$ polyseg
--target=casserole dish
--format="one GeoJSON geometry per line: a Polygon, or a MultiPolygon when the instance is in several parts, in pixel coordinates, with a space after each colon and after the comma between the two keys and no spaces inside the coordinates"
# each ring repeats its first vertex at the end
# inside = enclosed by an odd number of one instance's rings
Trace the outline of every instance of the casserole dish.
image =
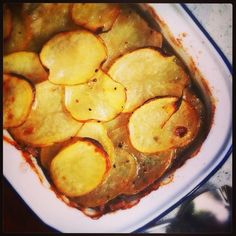
{"type": "MultiPolygon", "coordinates": [[[[193,24],[189,29],[185,21],[189,20],[186,14],[180,6],[176,6],[161,4],[155,5],[154,3],[153,8],[157,13],[170,28],[174,38],[178,38],[179,34],[184,31],[187,35],[182,42],[185,48],[192,42],[197,42],[191,47],[185,49],[193,58],[193,62],[181,48],[179,44],[170,37],[164,25],[161,26],[164,35],[173,47],[189,67],[190,71],[201,86],[202,81],[201,76],[206,80],[211,90],[212,95],[216,100],[215,105],[215,115],[211,130],[207,138],[203,144],[199,152],[194,158],[190,159],[179,169],[175,172],[173,181],[169,184],[162,187],[146,196],[140,203],[133,208],[105,215],[96,221],[86,218],[74,208],[70,208],[62,202],[56,198],[55,194],[42,186],[36,175],[28,169],[26,164],[19,174],[19,167],[22,160],[19,154],[7,144],[4,143],[4,174],[17,191],[43,221],[63,232],[131,232],[156,217],[161,215],[176,204],[185,197],[222,164],[230,150],[231,105],[231,98],[230,83],[227,79],[231,76],[218,56],[214,52],[210,44],[206,47],[205,39],[193,24]],[[57,214],[57,218],[46,206],[50,200],[50,206],[55,207],[56,211],[61,211],[62,214],[57,214]],[[203,52],[202,58],[189,48],[196,48],[196,47],[203,52]],[[185,28],[178,29],[174,26],[178,20],[178,25],[185,28]],[[26,187],[35,190],[27,193],[26,187]],[[212,143],[218,147],[211,150],[212,143]],[[10,152],[13,152],[12,158],[8,158],[10,152]],[[68,216],[68,220],[64,220],[64,215],[68,216]],[[224,111],[224,117],[222,117],[222,111],[224,111]],[[223,139],[215,139],[220,136],[223,139]],[[167,15],[172,16],[166,19],[167,15]],[[207,63],[204,61],[207,57],[207,63]],[[201,75],[198,70],[200,68],[201,75]],[[38,201],[42,198],[42,202],[38,201]],[[198,69],[194,67],[197,65],[198,69]],[[213,56],[214,60],[211,60],[213,56]]],[[[204,92],[204,83],[202,87],[204,92]]]]}

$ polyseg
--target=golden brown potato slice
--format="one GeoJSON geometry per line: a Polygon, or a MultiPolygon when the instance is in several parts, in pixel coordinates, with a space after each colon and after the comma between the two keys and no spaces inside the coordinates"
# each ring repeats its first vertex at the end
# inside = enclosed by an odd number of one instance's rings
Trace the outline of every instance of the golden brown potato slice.
{"type": "Polygon", "coordinates": [[[50,70],[49,75],[49,80],[53,83],[57,84],[70,85],[74,85],[87,82],[93,76],[107,56],[106,52],[106,48],[102,41],[102,40],[88,31],[82,30],[74,31],[60,33],[58,34],[48,41],[43,47],[40,53],[40,57],[43,64],[50,70]]]}
{"type": "Polygon", "coordinates": [[[86,83],[74,86],[65,86],[65,105],[67,109],[76,120],[84,121],[92,119],[104,121],[111,120],[120,113],[123,109],[125,104],[126,98],[125,88],[121,84],[116,82],[110,78],[107,74],[100,70],[99,70],[91,80],[86,83]]]}
{"type": "Polygon", "coordinates": [[[3,126],[4,128],[15,127],[21,125],[26,119],[31,109],[32,104],[34,99],[34,93],[32,85],[27,81],[23,79],[18,78],[18,77],[5,74],[3,76],[3,126]]]}
{"type": "Polygon", "coordinates": [[[123,112],[130,112],[142,104],[149,99],[158,96],[181,96],[184,88],[189,80],[187,75],[183,69],[175,62],[176,58],[175,56],[169,56],[171,57],[164,56],[159,52],[153,49],[149,48],[143,48],[132,52],[125,55],[118,59],[111,67],[108,72],[108,73],[114,80],[119,82],[126,87],[127,96],[127,100],[123,112]]]}
{"type": "Polygon", "coordinates": [[[81,128],[76,136],[79,137],[84,137],[91,138],[97,141],[102,145],[104,149],[107,153],[111,161],[111,163],[113,163],[115,158],[114,157],[114,149],[113,144],[107,134],[107,131],[103,124],[96,121],[89,121],[91,122],[86,122],[81,128]]]}
{"type": "Polygon", "coordinates": [[[39,52],[44,44],[53,36],[58,33],[78,28],[74,25],[72,20],[70,16],[70,9],[73,5],[70,3],[43,3],[39,4],[35,3],[24,3],[22,8],[24,13],[28,18],[28,24],[30,25],[32,32],[32,40],[28,46],[28,50],[32,51],[39,52]]]}
{"type": "Polygon", "coordinates": [[[135,11],[127,7],[123,9],[114,23],[110,31],[100,34],[101,38],[103,39],[108,50],[108,58],[103,65],[103,69],[107,70],[115,59],[120,56],[132,50],[146,46],[162,47],[162,35],[158,32],[150,28],[147,24],[135,11]]]}
{"type": "Polygon", "coordinates": [[[98,32],[107,31],[111,28],[114,22],[119,14],[120,10],[119,4],[109,3],[75,3],[77,4],[73,4],[72,13],[72,19],[73,19],[75,23],[88,29],[94,32],[98,32]]]}
{"type": "Polygon", "coordinates": [[[165,98],[155,99],[146,103],[135,111],[131,116],[129,121],[128,128],[129,128],[130,140],[134,148],[141,152],[148,153],[153,153],[170,149],[171,148],[176,148],[184,146],[191,142],[194,138],[198,132],[199,126],[199,118],[198,114],[194,108],[188,103],[183,99],[180,106],[178,110],[174,108],[176,106],[175,101],[178,98],[167,97],[169,98],[165,98]]]}
{"type": "Polygon", "coordinates": [[[3,9],[3,37],[4,39],[8,38],[11,32],[12,28],[12,17],[10,9],[8,8],[6,4],[4,4],[3,9]]]}
{"type": "Polygon", "coordinates": [[[66,111],[63,106],[64,102],[64,91],[62,87],[58,85],[53,84],[48,81],[45,81],[36,85],[36,96],[30,113],[25,122],[20,126],[16,128],[8,129],[14,138],[20,142],[28,144],[37,147],[48,146],[53,144],[57,142],[61,142],[75,136],[82,124],[71,117],[66,111]]]}
{"type": "Polygon", "coordinates": [[[29,20],[27,16],[22,13],[21,11],[16,8],[12,15],[12,28],[10,36],[4,41],[3,48],[4,54],[8,54],[13,52],[20,51],[26,49],[32,37],[31,29],[29,24],[29,20]]]}
{"type": "Polygon", "coordinates": [[[109,174],[102,184],[98,186],[98,187],[88,194],[74,199],[76,202],[85,207],[93,207],[105,204],[105,203],[114,198],[120,194],[124,192],[128,184],[133,181],[134,177],[136,176],[136,172],[137,168],[136,161],[134,157],[124,150],[120,149],[115,149],[115,160],[109,172],[109,174]]]}
{"type": "Polygon", "coordinates": [[[35,84],[43,81],[47,79],[48,75],[48,74],[43,67],[41,63],[37,54],[33,52],[20,51],[22,52],[17,52],[4,56],[3,61],[3,69],[4,73],[12,73],[21,75],[27,78],[35,84]]]}
{"type": "Polygon", "coordinates": [[[106,173],[110,169],[110,165],[107,154],[101,148],[97,146],[93,143],[82,139],[74,143],[61,150],[52,161],[50,167],[50,171],[53,182],[55,184],[59,191],[70,197],[75,197],[83,195],[91,191],[101,184],[106,173]]]}

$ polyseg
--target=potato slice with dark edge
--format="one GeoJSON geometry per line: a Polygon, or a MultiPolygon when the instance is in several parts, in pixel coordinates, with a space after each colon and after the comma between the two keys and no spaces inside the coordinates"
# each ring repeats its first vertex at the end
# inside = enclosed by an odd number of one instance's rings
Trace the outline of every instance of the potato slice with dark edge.
{"type": "Polygon", "coordinates": [[[66,147],[60,151],[52,161],[50,167],[50,172],[53,182],[56,186],[59,191],[70,197],[75,197],[83,195],[91,191],[101,184],[106,173],[110,169],[110,165],[107,154],[103,149],[93,143],[82,139],[66,147]]]}
{"type": "Polygon", "coordinates": [[[10,9],[8,8],[6,4],[4,4],[3,7],[3,39],[4,39],[8,38],[11,32],[12,28],[12,17],[10,9]]]}
{"type": "Polygon", "coordinates": [[[65,86],[65,107],[71,114],[74,118],[80,121],[85,121],[93,119],[103,121],[111,120],[120,113],[123,109],[125,104],[126,98],[125,88],[121,84],[116,82],[105,73],[103,71],[99,70],[91,80],[86,83],[74,86],[65,86]]]}
{"type": "Polygon", "coordinates": [[[111,163],[113,163],[115,158],[114,155],[114,148],[113,144],[107,134],[107,131],[103,124],[96,121],[89,121],[91,122],[86,122],[81,128],[76,136],[79,137],[91,138],[97,141],[102,145],[104,149],[107,153],[111,161],[111,163]]]}
{"type": "Polygon", "coordinates": [[[42,65],[37,54],[33,52],[32,52],[20,51],[22,52],[17,52],[4,56],[3,61],[3,72],[6,73],[12,73],[21,75],[25,77],[35,84],[43,81],[47,79],[48,75],[48,74],[42,65]]]}
{"type": "Polygon", "coordinates": [[[105,204],[105,203],[114,198],[125,191],[126,187],[128,183],[132,182],[136,174],[137,165],[136,167],[136,161],[134,157],[124,150],[120,149],[115,149],[115,160],[109,173],[108,176],[103,183],[91,192],[83,196],[73,199],[82,206],[87,207],[93,207],[105,204]]]}
{"type": "Polygon", "coordinates": [[[72,13],[72,18],[76,24],[77,24],[94,32],[98,32],[107,31],[111,28],[114,22],[119,14],[120,10],[119,4],[109,3],[75,3],[77,4],[73,4],[72,13]]]}
{"type": "Polygon", "coordinates": [[[30,19],[17,8],[12,10],[14,10],[14,11],[12,15],[12,28],[10,36],[5,40],[3,46],[3,50],[4,54],[9,54],[14,52],[21,51],[26,49],[32,37],[31,29],[29,24],[30,20],[30,19]]]}
{"type": "Polygon", "coordinates": [[[66,111],[63,106],[64,102],[64,91],[62,86],[52,84],[48,81],[45,81],[36,85],[36,97],[29,115],[26,120],[20,127],[14,128],[9,129],[10,134],[19,142],[37,147],[48,146],[58,142],[61,142],[71,137],[75,136],[83,124],[73,119],[66,111]]]}
{"type": "Polygon", "coordinates": [[[12,75],[4,74],[3,77],[3,126],[4,128],[15,127],[20,125],[26,120],[31,108],[34,98],[34,90],[32,86],[29,82],[25,80],[12,75]]]}
{"type": "Polygon", "coordinates": [[[70,9],[73,5],[70,3],[40,3],[42,4],[34,3],[23,3],[22,10],[28,18],[28,23],[32,31],[32,39],[28,45],[27,50],[39,52],[44,44],[54,35],[63,31],[74,30],[79,28],[73,22],[70,16],[70,9]]]}
{"type": "MultiPolygon", "coordinates": [[[[83,124],[78,133],[73,139],[82,138],[88,138],[98,142],[108,154],[111,164],[113,164],[115,157],[113,144],[107,134],[107,131],[103,124],[96,121],[91,121],[83,124]]],[[[53,145],[41,148],[40,153],[40,161],[43,167],[49,171],[49,168],[52,160],[61,149],[72,141],[70,138],[69,140],[59,143],[53,144],[53,145]]]]}
{"type": "Polygon", "coordinates": [[[60,33],[55,36],[46,43],[43,47],[40,53],[40,58],[43,64],[50,70],[49,75],[49,79],[52,83],[66,85],[74,85],[87,82],[95,73],[107,56],[106,52],[106,48],[101,39],[88,31],[82,30],[74,31],[60,33]]]}
{"type": "Polygon", "coordinates": [[[136,158],[136,173],[133,179],[134,180],[129,182],[123,190],[123,193],[128,195],[135,194],[141,191],[147,187],[163,175],[167,168],[169,168],[171,161],[175,156],[175,149],[173,149],[153,154],[143,154],[139,152],[134,148],[130,142],[128,130],[127,125],[129,118],[131,114],[125,113],[121,113],[118,117],[111,121],[103,123],[108,131],[108,135],[111,139],[115,147],[125,151],[129,153],[136,158]]]}
{"type": "Polygon", "coordinates": [[[161,47],[162,45],[162,35],[158,32],[150,28],[146,22],[132,9],[128,7],[124,7],[116,20],[113,25],[110,31],[100,34],[101,38],[103,39],[108,50],[108,58],[102,67],[105,70],[107,70],[115,59],[120,56],[132,50],[146,46],[161,47]]]}
{"type": "Polygon", "coordinates": [[[198,132],[199,126],[199,117],[197,111],[188,103],[184,100],[182,100],[180,107],[173,112],[175,105],[174,101],[178,98],[168,97],[166,98],[155,99],[146,103],[136,110],[130,117],[128,125],[129,132],[130,136],[130,140],[134,148],[141,152],[148,153],[153,153],[170,149],[171,148],[175,148],[182,147],[190,143],[194,138],[198,132]]]}
{"type": "Polygon", "coordinates": [[[164,56],[159,52],[153,49],[149,48],[143,48],[132,52],[125,55],[118,59],[111,67],[108,72],[108,73],[114,80],[119,82],[126,87],[127,96],[127,100],[123,112],[131,112],[142,104],[149,99],[158,96],[181,96],[183,90],[186,86],[189,80],[188,76],[182,68],[176,62],[176,56],[169,56],[171,57],[164,56]]]}

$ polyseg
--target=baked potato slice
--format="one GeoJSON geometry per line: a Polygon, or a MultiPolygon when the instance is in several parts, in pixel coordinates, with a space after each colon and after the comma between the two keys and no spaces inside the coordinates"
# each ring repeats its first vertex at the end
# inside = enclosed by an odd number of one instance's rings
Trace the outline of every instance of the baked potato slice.
{"type": "Polygon", "coordinates": [[[49,70],[49,79],[52,83],[66,85],[74,85],[84,83],[91,79],[102,63],[107,57],[106,48],[101,39],[88,31],[82,30],[78,30],[76,31],[72,31],[60,33],[55,36],[48,41],[43,47],[40,53],[40,58],[44,66],[46,66],[49,70]]]}
{"type": "Polygon", "coordinates": [[[72,20],[70,16],[70,10],[72,6],[72,3],[40,3],[42,4],[34,3],[23,3],[22,8],[23,13],[27,16],[28,20],[27,21],[31,29],[32,33],[32,39],[28,45],[27,50],[33,51],[38,53],[41,49],[44,44],[54,35],[63,31],[73,30],[77,28],[78,30],[78,26],[74,25],[72,20]]]}
{"type": "Polygon", "coordinates": [[[17,52],[6,55],[3,58],[3,72],[6,73],[12,73],[24,76],[25,77],[35,84],[43,81],[47,79],[48,78],[48,74],[42,65],[37,54],[33,52],[21,51],[22,52],[17,52]]]}
{"type": "Polygon", "coordinates": [[[123,7],[118,17],[114,23],[110,31],[100,34],[101,38],[103,39],[108,50],[108,58],[102,67],[104,70],[108,70],[110,66],[114,61],[115,59],[128,52],[145,46],[162,47],[162,35],[158,32],[150,28],[146,22],[132,9],[128,7],[123,7]]]}
{"type": "Polygon", "coordinates": [[[80,25],[81,26],[94,32],[101,32],[110,30],[114,22],[118,16],[120,11],[120,9],[119,4],[111,3],[75,3],[77,4],[73,4],[72,11],[72,18],[76,24],[80,25]]]}
{"type": "Polygon", "coordinates": [[[83,195],[91,191],[101,184],[106,173],[110,169],[110,165],[107,154],[103,149],[93,143],[87,140],[81,139],[74,143],[69,145],[60,151],[53,159],[50,166],[50,174],[52,179],[58,190],[64,194],[69,197],[75,197],[83,195]]]}
{"type": "Polygon", "coordinates": [[[120,82],[126,89],[127,96],[127,100],[123,112],[131,112],[142,104],[149,99],[158,96],[181,96],[183,90],[186,86],[189,80],[188,76],[182,68],[176,62],[176,56],[163,56],[159,51],[149,48],[142,48],[144,49],[139,49],[125,55],[118,59],[111,67],[107,73],[116,81],[120,82]]]}
{"type": "Polygon", "coordinates": [[[137,167],[135,158],[130,154],[124,150],[120,149],[115,149],[115,160],[104,182],[95,189],[89,193],[80,197],[74,199],[77,203],[84,207],[93,207],[100,206],[124,192],[128,184],[128,183],[132,182],[136,174],[137,167]]]}
{"type": "Polygon", "coordinates": [[[113,163],[115,158],[114,157],[114,148],[113,144],[107,134],[107,131],[103,124],[96,121],[89,121],[91,122],[86,122],[81,128],[76,136],[79,137],[89,138],[93,139],[97,141],[102,145],[104,149],[107,153],[111,161],[111,163],[113,163]]]}
{"type": "Polygon", "coordinates": [[[26,49],[32,37],[32,34],[31,29],[29,24],[30,20],[26,15],[16,9],[14,9],[14,11],[12,15],[12,28],[11,32],[9,36],[4,42],[3,46],[3,50],[4,54],[8,54],[19,51],[22,51],[26,49]]]}
{"type": "Polygon", "coordinates": [[[185,146],[191,142],[198,133],[199,125],[199,117],[197,112],[190,104],[183,100],[179,106],[180,107],[176,106],[179,101],[177,98],[169,97],[152,100],[146,103],[136,110],[134,112],[130,117],[128,125],[130,140],[134,148],[141,152],[146,153],[154,153],[171,149],[185,146]]]}
{"type": "Polygon", "coordinates": [[[119,83],[115,81],[109,76],[100,69],[91,80],[86,83],[73,86],[65,86],[65,107],[71,114],[74,118],[80,121],[85,121],[93,119],[96,120],[105,121],[113,119],[116,116],[123,110],[125,103],[126,99],[126,95],[125,88],[119,83]]]}
{"type": "Polygon", "coordinates": [[[73,119],[69,113],[64,109],[64,92],[63,87],[51,83],[47,80],[36,85],[36,96],[31,110],[25,122],[21,126],[14,128],[9,129],[9,131],[16,140],[21,143],[28,144],[34,147],[38,147],[49,146],[55,143],[64,141],[76,135],[82,125],[83,124],[73,119]]]}
{"type": "Polygon", "coordinates": [[[10,9],[8,8],[6,4],[4,4],[3,7],[3,39],[4,39],[8,38],[11,32],[13,26],[12,23],[12,17],[10,9]]]}
{"type": "Polygon", "coordinates": [[[31,109],[32,104],[34,99],[34,89],[32,85],[27,81],[16,76],[5,74],[3,76],[3,126],[4,128],[15,127],[21,125],[27,118],[31,109]]]}

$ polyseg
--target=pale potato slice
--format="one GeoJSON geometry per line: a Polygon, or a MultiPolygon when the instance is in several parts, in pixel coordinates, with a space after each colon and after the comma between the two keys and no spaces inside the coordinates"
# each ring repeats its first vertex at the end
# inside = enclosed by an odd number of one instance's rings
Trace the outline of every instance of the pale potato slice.
{"type": "Polygon", "coordinates": [[[64,91],[62,86],[52,84],[48,81],[45,81],[36,85],[36,96],[30,113],[25,122],[20,126],[16,128],[9,129],[10,132],[15,139],[22,143],[28,144],[37,147],[48,146],[53,144],[57,142],[61,142],[75,136],[78,131],[83,124],[73,119],[66,111],[63,106],[64,102],[64,91]]]}
{"type": "Polygon", "coordinates": [[[182,147],[190,143],[194,138],[198,132],[199,126],[199,118],[198,114],[194,108],[188,103],[183,99],[180,106],[177,110],[176,107],[176,102],[178,102],[177,98],[167,97],[169,98],[165,98],[155,99],[145,104],[139,108],[131,115],[128,126],[130,136],[130,140],[134,148],[141,152],[148,153],[153,153],[162,151],[167,150],[171,148],[175,148],[182,147]]]}
{"type": "Polygon", "coordinates": [[[4,4],[3,7],[3,39],[4,39],[8,38],[11,32],[12,28],[12,17],[10,9],[8,8],[6,4],[4,4]]]}
{"type": "Polygon", "coordinates": [[[165,172],[170,166],[172,162],[174,155],[175,151],[173,150],[167,150],[169,151],[160,152],[152,156],[143,155],[138,155],[137,158],[138,172],[135,178],[126,188],[124,193],[128,195],[132,195],[138,193],[148,187],[149,185],[153,183],[161,177],[162,177],[165,172]]]}
{"type": "Polygon", "coordinates": [[[107,153],[111,161],[111,163],[113,163],[115,158],[114,155],[114,148],[113,144],[107,134],[107,131],[103,124],[96,121],[89,121],[91,122],[86,122],[81,128],[76,136],[79,137],[91,138],[97,141],[102,145],[104,149],[107,153]]]}
{"type": "Polygon", "coordinates": [[[37,54],[33,52],[32,52],[20,51],[22,52],[17,52],[4,56],[3,61],[3,72],[6,73],[12,73],[21,75],[25,77],[35,84],[43,81],[47,79],[48,75],[48,74],[42,65],[37,54]]]}
{"type": "Polygon", "coordinates": [[[107,31],[111,28],[114,22],[119,14],[120,10],[119,4],[109,3],[77,3],[73,5],[72,12],[72,19],[73,19],[75,23],[88,29],[94,32],[98,32],[107,31]]]}
{"type": "Polygon", "coordinates": [[[43,3],[39,4],[35,3],[24,3],[22,9],[24,13],[28,18],[28,23],[30,26],[32,33],[32,39],[28,45],[27,49],[31,51],[39,52],[44,44],[53,36],[58,33],[78,28],[74,25],[72,20],[70,16],[70,9],[73,5],[70,3],[43,3]]]}
{"type": "Polygon", "coordinates": [[[61,150],[52,161],[50,167],[50,171],[53,182],[56,186],[59,191],[70,197],[75,197],[83,195],[91,191],[101,184],[106,173],[110,168],[108,157],[106,153],[100,148],[93,143],[82,139],[74,143],[61,150]]]}
{"type": "Polygon", "coordinates": [[[10,36],[4,41],[3,48],[4,54],[9,54],[13,52],[21,51],[26,49],[32,37],[32,35],[28,17],[19,10],[18,11],[16,7],[12,15],[12,28],[10,36]]]}
{"type": "Polygon", "coordinates": [[[43,47],[40,53],[40,57],[43,64],[50,70],[49,75],[49,80],[53,83],[57,84],[70,85],[74,85],[87,82],[93,76],[107,56],[106,52],[106,48],[102,41],[102,40],[88,31],[82,30],[76,30],[78,31],[73,31],[61,33],[58,34],[48,41],[43,47]]]}
{"type": "Polygon", "coordinates": [[[106,179],[95,189],[89,193],[80,197],[73,199],[82,206],[87,207],[94,207],[103,205],[110,200],[123,193],[129,183],[133,181],[136,175],[137,170],[137,166],[136,159],[130,154],[124,150],[120,149],[115,149],[115,160],[112,166],[106,179]]]}
{"type": "Polygon", "coordinates": [[[188,76],[185,72],[176,62],[176,56],[169,56],[171,57],[164,56],[159,52],[153,49],[149,48],[143,48],[132,52],[125,55],[117,60],[111,67],[108,72],[108,73],[114,80],[119,82],[126,87],[127,96],[127,100],[123,112],[131,112],[142,104],[149,99],[158,96],[181,96],[183,90],[186,86],[189,80],[188,76]]]}
{"type": "Polygon", "coordinates": [[[4,74],[3,77],[3,126],[4,128],[15,127],[21,125],[26,119],[31,109],[32,104],[34,99],[34,91],[32,85],[27,81],[23,79],[21,79],[15,76],[4,74]]]}
{"type": "Polygon", "coordinates": [[[93,119],[103,121],[111,120],[120,113],[123,109],[125,104],[126,98],[125,88],[121,84],[116,82],[110,78],[107,74],[100,70],[99,70],[91,80],[86,83],[74,86],[65,86],[65,105],[67,109],[75,119],[82,121],[90,120],[93,119]]]}
{"type": "Polygon", "coordinates": [[[105,70],[107,70],[116,58],[132,50],[146,46],[161,47],[162,45],[162,35],[158,32],[150,28],[146,22],[132,9],[128,7],[124,7],[118,17],[114,23],[110,31],[100,34],[101,38],[103,39],[108,50],[108,58],[102,67],[105,70]]]}

